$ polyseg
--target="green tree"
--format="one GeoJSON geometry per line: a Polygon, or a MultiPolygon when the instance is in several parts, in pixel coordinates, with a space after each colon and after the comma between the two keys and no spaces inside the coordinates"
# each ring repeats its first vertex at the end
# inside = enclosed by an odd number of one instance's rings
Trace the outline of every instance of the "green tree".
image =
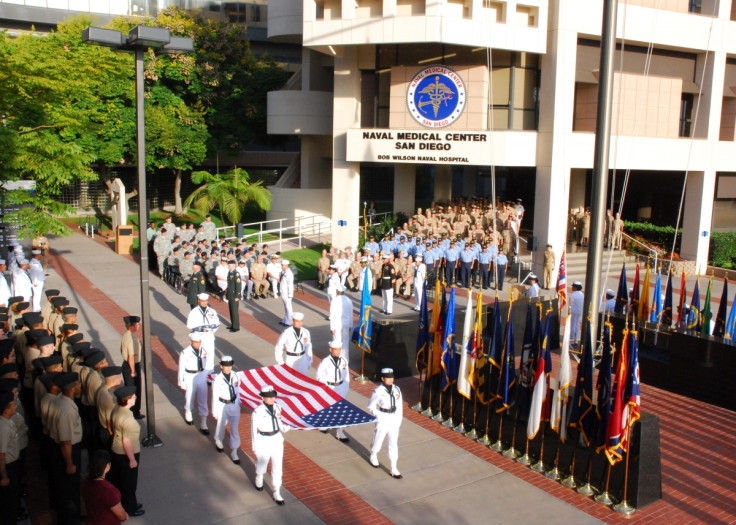
{"type": "Polygon", "coordinates": [[[211,174],[206,171],[196,171],[191,174],[192,180],[195,184],[202,184],[186,199],[185,206],[194,206],[202,215],[216,207],[219,208],[221,219],[224,225],[223,214],[233,226],[240,221],[245,207],[251,203],[263,210],[269,210],[271,202],[271,194],[269,190],[262,186],[262,181],[250,183],[250,177],[246,171],[237,167],[223,174],[211,174]]]}

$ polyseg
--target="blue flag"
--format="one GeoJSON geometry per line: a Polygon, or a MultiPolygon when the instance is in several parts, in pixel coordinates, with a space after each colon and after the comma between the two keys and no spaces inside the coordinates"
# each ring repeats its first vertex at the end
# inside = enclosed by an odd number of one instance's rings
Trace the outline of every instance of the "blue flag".
{"type": "Polygon", "coordinates": [[[612,363],[611,351],[612,352],[610,337],[611,335],[611,327],[610,323],[606,323],[604,329],[604,333],[602,355],[599,367],[599,373],[596,386],[597,392],[596,414],[598,421],[598,429],[595,444],[599,451],[607,445],[607,427],[611,403],[612,363]]]}
{"type": "Polygon", "coordinates": [[[416,346],[416,367],[419,374],[427,370],[428,366],[427,356],[428,358],[429,334],[429,324],[427,304],[427,281],[425,281],[420,310],[418,334],[416,346]]]}
{"type": "MultiPolygon", "coordinates": [[[[531,399],[531,389],[533,381],[537,351],[535,347],[534,328],[532,313],[532,307],[530,303],[527,308],[526,323],[522,348],[522,352],[520,364],[520,388],[517,399],[518,410],[522,413],[528,413],[529,409],[529,403],[531,399]]],[[[541,326],[537,329],[541,332],[541,326]]]]}
{"type": "Polygon", "coordinates": [[[455,347],[455,288],[454,285],[451,289],[447,308],[447,312],[445,320],[445,329],[441,355],[442,377],[442,390],[444,391],[456,381],[457,377],[457,363],[455,347]]]}
{"type": "Polygon", "coordinates": [[[371,345],[372,323],[371,318],[372,304],[371,302],[369,278],[368,272],[365,272],[361,301],[358,326],[353,330],[352,340],[355,341],[358,348],[362,352],[371,353],[371,345]]]}
{"type": "Polygon", "coordinates": [[[723,337],[725,332],[726,324],[727,301],[728,289],[728,282],[727,277],[724,281],[724,286],[721,299],[714,326],[713,335],[723,337]]]}
{"type": "Polygon", "coordinates": [[[488,358],[490,371],[490,400],[495,400],[497,397],[503,354],[503,328],[498,297],[496,295],[494,306],[494,311],[493,320],[491,328],[491,338],[488,358]]]}
{"type": "Polygon", "coordinates": [[[625,313],[626,308],[628,304],[629,299],[628,295],[628,291],[625,262],[622,267],[615,305],[614,308],[614,312],[621,314],[625,313]]]}
{"type": "Polygon", "coordinates": [[[578,365],[576,384],[569,425],[579,430],[581,438],[587,447],[590,445],[593,438],[593,432],[595,417],[595,413],[593,399],[593,384],[594,366],[592,341],[589,322],[587,326],[584,342],[582,357],[578,365]]]}
{"type": "Polygon", "coordinates": [[[673,294],[672,271],[670,271],[666,287],[665,294],[664,307],[662,313],[661,320],[661,324],[662,324],[669,328],[671,326],[673,318],[673,294]]]}
{"type": "Polygon", "coordinates": [[[699,284],[699,276],[696,281],[691,302],[687,316],[687,322],[686,326],[688,330],[700,331],[701,327],[700,299],[699,284]]]}
{"type": "Polygon", "coordinates": [[[515,365],[514,345],[513,324],[511,313],[511,304],[509,304],[509,311],[505,333],[505,343],[502,358],[502,368],[499,382],[498,397],[501,405],[495,410],[498,413],[505,411],[513,404],[512,397],[512,389],[515,383],[516,376],[515,365]]]}
{"type": "Polygon", "coordinates": [[[654,293],[652,309],[650,316],[650,322],[655,323],[660,323],[660,316],[662,312],[662,301],[661,278],[661,274],[658,270],[653,295],[654,293]]]}
{"type": "Polygon", "coordinates": [[[724,336],[733,340],[736,335],[736,296],[735,296],[731,307],[726,327],[724,336]]]}

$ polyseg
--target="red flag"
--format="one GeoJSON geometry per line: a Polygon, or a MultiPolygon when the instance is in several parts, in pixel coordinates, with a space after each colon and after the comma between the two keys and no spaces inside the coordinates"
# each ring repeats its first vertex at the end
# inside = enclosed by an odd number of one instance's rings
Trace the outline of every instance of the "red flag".
{"type": "Polygon", "coordinates": [[[566,259],[565,250],[563,250],[560,262],[557,287],[559,303],[559,311],[561,312],[564,308],[567,303],[566,270],[566,259]]]}
{"type": "Polygon", "coordinates": [[[686,274],[684,270],[682,273],[680,294],[680,298],[678,308],[678,318],[677,327],[681,329],[686,327],[685,314],[684,309],[686,294],[686,274]]]}
{"type": "Polygon", "coordinates": [[[625,330],[618,357],[612,393],[613,392],[608,419],[605,453],[611,465],[613,465],[622,459],[625,445],[625,433],[629,422],[628,415],[628,400],[626,397],[627,363],[627,350],[628,330],[625,330]]]}

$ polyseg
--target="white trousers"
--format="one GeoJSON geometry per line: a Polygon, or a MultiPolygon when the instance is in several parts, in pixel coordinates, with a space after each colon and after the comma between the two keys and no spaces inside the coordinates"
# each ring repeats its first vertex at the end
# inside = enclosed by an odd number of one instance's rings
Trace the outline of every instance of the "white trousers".
{"type": "Polygon", "coordinates": [[[416,303],[416,307],[421,307],[422,300],[422,296],[424,289],[424,281],[415,281],[414,294],[416,303]]]}
{"type": "Polygon", "coordinates": [[[582,314],[572,314],[570,322],[572,323],[571,327],[570,336],[570,342],[579,342],[581,338],[581,328],[582,314]]]}
{"type": "Polygon", "coordinates": [[[43,295],[43,291],[44,283],[40,283],[31,285],[33,290],[32,301],[32,312],[41,312],[41,300],[43,295]]]}
{"type": "Polygon", "coordinates": [[[274,298],[278,298],[279,294],[279,282],[277,279],[268,277],[268,281],[271,283],[271,287],[273,292],[274,298]]]}
{"type": "Polygon", "coordinates": [[[271,461],[271,471],[273,487],[275,493],[279,492],[282,482],[283,446],[283,439],[280,439],[276,436],[262,436],[263,440],[259,439],[258,451],[256,453],[256,477],[262,477],[266,473],[269,460],[271,461]],[[274,443],[262,443],[268,439],[272,439],[274,443]]]}
{"type": "Polygon", "coordinates": [[[394,465],[398,458],[398,440],[401,421],[396,414],[385,414],[381,413],[378,415],[371,446],[371,455],[376,455],[380,450],[383,444],[384,439],[388,436],[388,458],[394,465]]]}
{"type": "Polygon", "coordinates": [[[231,451],[236,451],[240,446],[241,441],[238,428],[240,416],[240,407],[239,403],[232,403],[224,405],[222,413],[217,422],[215,433],[215,440],[222,442],[224,438],[227,424],[230,424],[229,444],[231,451]]]}
{"type": "Polygon", "coordinates": [[[292,317],[293,311],[292,302],[292,298],[288,297],[284,294],[282,294],[282,299],[284,306],[284,311],[285,313],[282,321],[284,324],[291,325],[292,323],[292,317]]]}
{"type": "Polygon", "coordinates": [[[341,329],[341,335],[340,333],[342,347],[341,356],[345,358],[347,362],[349,368],[349,353],[350,345],[353,329],[352,327],[347,327],[343,326],[341,329]]]}
{"type": "Polygon", "coordinates": [[[198,413],[203,419],[209,415],[208,402],[207,373],[203,371],[196,374],[191,374],[187,373],[185,378],[186,382],[185,399],[185,411],[189,414],[193,414],[194,404],[194,398],[197,398],[198,413]]]}
{"type": "Polygon", "coordinates": [[[392,312],[393,306],[393,289],[383,289],[382,292],[383,306],[383,310],[389,314],[393,313],[392,312]]]}

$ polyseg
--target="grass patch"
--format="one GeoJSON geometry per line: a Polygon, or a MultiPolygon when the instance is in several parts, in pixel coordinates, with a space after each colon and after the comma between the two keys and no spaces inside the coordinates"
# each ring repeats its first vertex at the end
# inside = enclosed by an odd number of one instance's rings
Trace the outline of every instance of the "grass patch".
{"type": "Polygon", "coordinates": [[[283,252],[282,257],[290,262],[291,266],[298,268],[298,278],[303,281],[308,280],[315,280],[317,277],[317,264],[323,249],[327,249],[328,245],[320,244],[310,248],[304,248],[283,252]]]}

